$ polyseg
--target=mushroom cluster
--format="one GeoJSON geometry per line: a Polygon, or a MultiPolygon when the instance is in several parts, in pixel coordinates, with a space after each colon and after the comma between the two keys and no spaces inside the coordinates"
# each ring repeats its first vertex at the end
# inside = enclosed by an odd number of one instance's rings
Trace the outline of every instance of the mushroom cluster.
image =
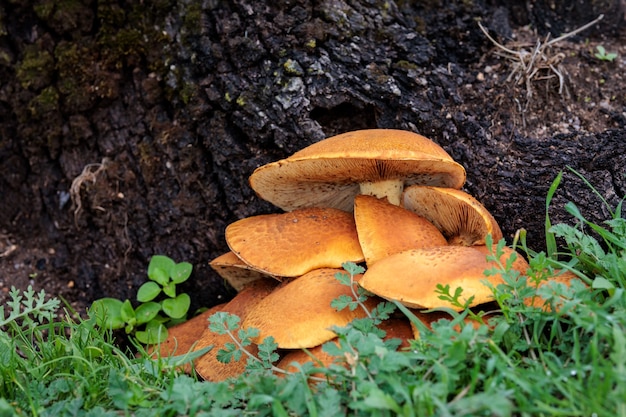
{"type": "MultiPolygon", "coordinates": [[[[330,328],[344,325],[358,317],[366,317],[363,309],[335,311],[330,302],[343,294],[351,297],[351,289],[334,278],[345,262],[365,264],[366,272],[353,278],[358,284],[376,296],[368,299],[366,307],[370,309],[383,299],[395,300],[416,311],[425,323],[441,318],[441,314],[423,314],[418,311],[442,307],[459,308],[439,298],[437,283],[463,289],[462,298],[472,300],[472,306],[492,301],[492,292],[482,281],[487,280],[496,285],[504,281],[500,275],[484,276],[484,271],[492,267],[487,260],[486,236],[490,234],[495,243],[503,237],[495,218],[477,200],[460,189],[465,181],[466,171],[438,145],[425,137],[408,131],[385,129],[372,129],[345,133],[320,141],[285,159],[257,168],[250,178],[250,185],[259,196],[282,209],[283,213],[254,216],[236,221],[226,228],[225,237],[230,251],[209,263],[238,293],[234,299],[216,309],[239,315],[243,328],[256,327],[260,333],[257,342],[271,335],[284,355],[277,366],[287,369],[292,360],[310,361],[310,356],[297,353],[303,347],[319,353],[318,360],[331,360],[318,350],[320,345],[336,337],[330,328]]],[[[205,380],[221,380],[242,373],[243,365],[218,363],[216,353],[225,338],[212,333],[206,326],[196,338],[195,350],[213,344],[216,348],[195,361],[196,370],[205,380]]],[[[398,319],[387,325],[388,337],[410,338],[419,336],[408,320],[398,319]]],[[[513,266],[523,274],[529,265],[519,255],[513,266]]],[[[180,350],[187,346],[179,340],[170,342],[180,350]]],[[[503,256],[510,256],[513,251],[508,249],[503,256]]]]}

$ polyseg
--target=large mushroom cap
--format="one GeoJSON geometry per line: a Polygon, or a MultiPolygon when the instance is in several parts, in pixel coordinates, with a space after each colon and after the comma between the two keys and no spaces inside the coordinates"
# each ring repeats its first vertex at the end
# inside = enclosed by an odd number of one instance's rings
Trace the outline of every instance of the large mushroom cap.
{"type": "MultiPolygon", "coordinates": [[[[334,276],[339,272],[343,274],[344,270],[324,268],[312,271],[281,286],[257,304],[247,316],[242,325],[243,328],[256,328],[260,331],[258,342],[272,335],[279,348],[289,349],[314,347],[334,338],[336,334],[329,328],[333,326],[345,326],[355,318],[366,317],[366,313],[361,307],[352,311],[345,309],[338,311],[331,306],[331,302],[340,296],[352,296],[351,289],[347,286],[340,283],[334,276]]],[[[369,298],[366,305],[371,309],[378,301],[374,298],[369,298]]]]}
{"type": "Polygon", "coordinates": [[[320,206],[337,208],[348,211],[352,210],[354,197],[358,194],[369,194],[381,197],[386,196],[392,204],[398,205],[403,187],[412,184],[422,184],[443,187],[459,188],[465,183],[465,169],[453,160],[441,147],[426,137],[408,131],[389,129],[370,129],[345,133],[320,141],[285,159],[257,168],[250,178],[250,185],[260,197],[287,211],[299,208],[320,206]]]}
{"type": "Polygon", "coordinates": [[[492,235],[493,242],[498,242],[503,236],[500,228],[496,221],[484,206],[472,196],[460,190],[455,189],[413,185],[404,190],[402,201],[403,207],[431,221],[444,235],[448,239],[448,243],[468,246],[485,244],[485,239],[488,234],[492,235]]]}
{"type": "Polygon", "coordinates": [[[225,235],[228,246],[241,259],[253,268],[270,275],[282,277],[297,277],[317,268],[339,268],[345,261],[360,262],[364,259],[358,239],[353,214],[336,209],[328,208],[306,208],[287,213],[260,215],[239,220],[227,226],[225,235]]]}
{"type": "Polygon", "coordinates": [[[357,195],[354,201],[354,215],[358,236],[367,265],[370,266],[377,261],[390,255],[404,250],[447,245],[446,239],[436,227],[426,219],[410,211],[398,206],[390,204],[386,200],[366,195],[357,195]]]}
{"type": "Polygon", "coordinates": [[[358,283],[365,289],[381,297],[392,300],[396,300],[410,308],[428,309],[440,307],[459,308],[448,301],[440,299],[436,291],[438,284],[450,286],[450,293],[454,294],[456,287],[462,288],[461,303],[473,296],[473,301],[470,306],[474,306],[493,300],[493,292],[481,281],[488,281],[494,286],[504,282],[500,274],[485,276],[483,271],[493,268],[494,264],[487,261],[484,253],[472,247],[458,246],[444,246],[440,247],[409,250],[392,255],[373,264],[358,283]]]}

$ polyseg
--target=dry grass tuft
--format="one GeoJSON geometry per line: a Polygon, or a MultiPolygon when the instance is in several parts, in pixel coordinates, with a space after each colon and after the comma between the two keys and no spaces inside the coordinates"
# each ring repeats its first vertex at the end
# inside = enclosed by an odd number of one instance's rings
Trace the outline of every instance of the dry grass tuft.
{"type": "Polygon", "coordinates": [[[566,75],[561,66],[565,54],[552,48],[558,43],[587,29],[602,20],[605,15],[600,15],[598,18],[574,30],[554,39],[549,39],[551,35],[547,35],[543,41],[539,39],[534,43],[523,43],[514,45],[515,49],[502,45],[493,38],[482,24],[478,22],[480,29],[496,47],[496,54],[512,62],[512,69],[505,82],[514,81],[516,85],[524,85],[526,93],[524,107],[516,100],[522,114],[524,114],[533,98],[533,82],[543,80],[548,81],[558,77],[558,93],[568,98],[569,94],[565,85],[566,75]]]}

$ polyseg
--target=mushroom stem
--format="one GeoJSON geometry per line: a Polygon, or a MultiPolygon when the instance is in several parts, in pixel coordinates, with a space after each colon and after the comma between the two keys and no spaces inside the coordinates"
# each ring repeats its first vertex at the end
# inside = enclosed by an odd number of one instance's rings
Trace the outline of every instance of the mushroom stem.
{"type": "Polygon", "coordinates": [[[387,180],[383,180],[374,182],[365,181],[360,183],[360,194],[371,195],[380,198],[386,197],[389,203],[399,206],[404,186],[402,179],[391,179],[387,180]]]}

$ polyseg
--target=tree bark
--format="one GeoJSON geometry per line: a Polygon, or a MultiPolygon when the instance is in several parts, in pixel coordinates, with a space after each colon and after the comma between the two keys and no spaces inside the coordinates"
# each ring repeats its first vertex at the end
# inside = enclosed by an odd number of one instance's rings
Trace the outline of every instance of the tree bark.
{"type": "MultiPolygon", "coordinates": [[[[223,237],[226,225],[240,218],[278,210],[257,198],[246,182],[254,168],[286,156],[327,136],[362,128],[399,128],[419,132],[435,140],[468,170],[467,190],[492,211],[509,241],[519,227],[528,229],[530,245],[542,249],[546,192],[557,173],[568,165],[584,174],[613,205],[625,194],[625,130],[572,134],[538,139],[526,137],[511,129],[493,134],[489,111],[481,105],[450,113],[462,100],[459,90],[463,81],[474,76],[467,67],[492,46],[474,22],[479,18],[491,18],[501,5],[456,1],[442,8],[431,2],[277,0],[268,3],[250,0],[125,2],[121,0],[5,0],[0,6],[0,190],[4,201],[0,216],[0,229],[14,238],[22,249],[36,246],[47,250],[45,272],[49,278],[72,283],[65,297],[87,301],[106,296],[131,299],[144,279],[149,256],[160,253],[195,265],[192,280],[182,289],[194,295],[194,306],[217,304],[232,294],[207,264],[228,249],[223,237]]],[[[592,220],[606,219],[607,211],[581,182],[568,172],[550,211],[554,221],[569,220],[561,208],[565,201],[573,199],[592,220]]]]}

